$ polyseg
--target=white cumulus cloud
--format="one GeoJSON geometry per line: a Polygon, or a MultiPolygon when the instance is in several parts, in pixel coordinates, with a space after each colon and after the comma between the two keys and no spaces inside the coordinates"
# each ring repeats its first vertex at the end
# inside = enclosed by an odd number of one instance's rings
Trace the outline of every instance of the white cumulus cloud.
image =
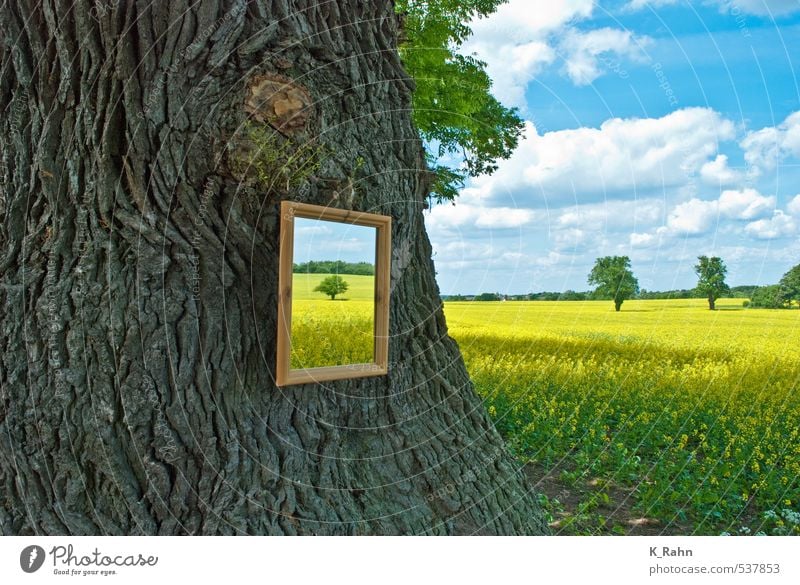
{"type": "Polygon", "coordinates": [[[556,54],[550,42],[550,37],[575,21],[590,18],[594,8],[594,2],[590,0],[564,0],[557,2],[550,2],[523,0],[512,0],[499,6],[496,12],[487,17],[473,20],[470,25],[474,35],[461,47],[464,54],[473,54],[487,63],[487,71],[493,82],[493,92],[500,101],[509,105],[525,108],[525,89],[529,82],[546,66],[554,62],[556,54]]]}
{"type": "Polygon", "coordinates": [[[771,170],[784,160],[790,157],[800,158],[800,110],[791,114],[778,126],[763,128],[757,131],[748,133],[739,144],[745,152],[745,158],[748,163],[759,169],[771,170]]]}
{"type": "Polygon", "coordinates": [[[472,185],[484,199],[509,196],[518,201],[542,196],[549,202],[570,202],[586,203],[606,199],[609,191],[623,191],[629,198],[639,190],[686,186],[707,162],[717,155],[719,142],[733,139],[735,135],[734,125],[713,110],[704,108],[685,108],[659,118],[608,119],[598,128],[585,127],[539,134],[532,122],[527,123],[521,143],[510,159],[501,162],[499,169],[493,176],[477,178],[472,185]]]}
{"type": "Polygon", "coordinates": [[[755,221],[748,224],[745,228],[746,233],[758,239],[769,240],[790,236],[796,233],[797,229],[797,223],[791,216],[787,215],[780,210],[776,210],[772,218],[755,221]]]}
{"type": "Polygon", "coordinates": [[[703,200],[696,198],[675,205],[668,214],[665,224],[653,232],[631,234],[630,243],[636,247],[648,247],[657,242],[659,237],[663,239],[673,236],[697,236],[709,233],[719,225],[722,220],[747,221],[766,217],[772,215],[775,209],[776,197],[763,195],[751,188],[723,191],[719,198],[714,200],[703,200]]]}
{"type": "Polygon", "coordinates": [[[728,156],[720,154],[715,159],[704,164],[700,170],[701,177],[705,183],[713,185],[727,186],[741,182],[744,178],[743,172],[730,168],[728,164],[728,156]]]}
{"type": "MultiPolygon", "coordinates": [[[[707,201],[694,198],[676,206],[670,213],[667,219],[666,226],[667,232],[679,235],[697,235],[706,233],[718,222],[718,201],[707,201]]],[[[660,233],[664,233],[664,229],[660,228],[660,233]]]]}
{"type": "Polygon", "coordinates": [[[798,194],[788,203],[787,207],[787,211],[791,214],[796,216],[800,216],[800,194],[798,194]]]}
{"type": "Polygon", "coordinates": [[[570,79],[577,85],[589,85],[610,68],[609,64],[615,63],[611,56],[627,57],[635,61],[642,62],[646,60],[643,48],[651,42],[647,37],[635,37],[630,31],[610,28],[606,27],[585,32],[581,32],[573,29],[566,32],[559,46],[560,50],[564,53],[565,70],[570,79]]]}
{"type": "Polygon", "coordinates": [[[603,28],[580,33],[575,27],[576,23],[590,19],[598,3],[591,0],[511,0],[499,6],[496,12],[486,17],[473,20],[470,25],[474,35],[460,48],[462,53],[476,56],[487,63],[487,71],[493,82],[493,93],[502,103],[526,109],[525,91],[530,81],[546,67],[551,65],[561,58],[565,63],[565,72],[576,84],[586,85],[610,69],[599,65],[604,58],[626,59],[642,61],[642,48],[649,40],[645,37],[638,37],[624,29],[603,28]]]}
{"type": "Polygon", "coordinates": [[[720,214],[730,219],[749,220],[756,219],[769,214],[775,209],[776,201],[776,196],[763,196],[757,190],[750,188],[746,188],[739,190],[727,190],[722,193],[719,199],[719,210],[720,214]]]}
{"type": "Polygon", "coordinates": [[[632,248],[649,248],[659,244],[660,240],[659,234],[655,233],[637,233],[635,232],[630,234],[629,239],[629,243],[632,248]]]}
{"type": "Polygon", "coordinates": [[[533,218],[533,212],[527,209],[513,208],[486,208],[478,211],[475,221],[475,227],[479,228],[490,229],[514,228],[522,226],[530,222],[533,218]]]}
{"type": "Polygon", "coordinates": [[[555,227],[618,231],[638,228],[652,225],[660,220],[663,214],[663,201],[649,200],[611,200],[600,203],[577,205],[562,209],[555,220],[555,227]]]}
{"type": "Polygon", "coordinates": [[[531,37],[542,37],[549,33],[555,32],[573,22],[591,17],[595,6],[594,0],[560,0],[556,2],[545,0],[510,0],[499,6],[496,12],[487,17],[473,20],[470,25],[475,35],[496,43],[520,43],[531,37]]]}
{"type": "Polygon", "coordinates": [[[426,217],[426,224],[429,230],[449,230],[474,228],[486,230],[516,228],[523,226],[533,221],[536,214],[533,210],[521,208],[503,207],[488,207],[460,203],[454,206],[446,205],[436,205],[426,217]]]}

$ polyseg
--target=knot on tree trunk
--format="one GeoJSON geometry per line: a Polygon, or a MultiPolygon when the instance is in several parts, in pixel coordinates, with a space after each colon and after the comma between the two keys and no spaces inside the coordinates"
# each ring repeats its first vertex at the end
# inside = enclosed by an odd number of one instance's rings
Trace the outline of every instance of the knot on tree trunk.
{"type": "Polygon", "coordinates": [[[306,88],[284,75],[254,75],[249,84],[244,106],[246,111],[256,120],[268,124],[286,136],[297,134],[305,130],[313,112],[313,104],[311,96],[306,88]]]}

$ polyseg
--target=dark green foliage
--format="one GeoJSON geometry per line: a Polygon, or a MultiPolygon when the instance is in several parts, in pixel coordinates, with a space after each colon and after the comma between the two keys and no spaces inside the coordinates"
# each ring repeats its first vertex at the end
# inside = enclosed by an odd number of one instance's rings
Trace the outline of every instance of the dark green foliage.
{"type": "Polygon", "coordinates": [[[638,281],[632,273],[629,256],[607,256],[597,259],[588,277],[588,283],[596,286],[595,293],[613,299],[616,311],[619,311],[624,300],[634,297],[639,291],[638,281]]]}
{"type": "Polygon", "coordinates": [[[738,286],[730,287],[728,294],[729,298],[751,298],[753,294],[759,287],[754,285],[742,285],[738,286]]]}
{"type": "Polygon", "coordinates": [[[778,285],[767,285],[769,286],[758,287],[754,290],[750,301],[745,301],[745,306],[756,308],[782,308],[784,303],[781,297],[781,287],[778,285]]]}
{"type": "Polygon", "coordinates": [[[325,261],[311,261],[304,263],[297,263],[293,264],[293,272],[298,273],[321,274],[340,274],[363,275],[374,275],[375,273],[373,264],[366,262],[351,263],[338,260],[329,260],[325,261]]]}
{"type": "Polygon", "coordinates": [[[587,299],[587,293],[572,291],[574,290],[567,290],[560,294],[557,299],[558,300],[582,301],[587,299]]]}
{"type": "Polygon", "coordinates": [[[642,289],[637,298],[644,300],[676,299],[684,299],[697,298],[699,293],[694,289],[680,289],[665,291],[651,291],[642,289]]]}
{"type": "Polygon", "coordinates": [[[421,2],[413,0],[397,0],[395,4],[397,12],[405,15],[406,42],[400,49],[405,67],[417,84],[413,97],[413,118],[422,136],[429,146],[428,166],[436,175],[430,194],[437,202],[454,200],[466,178],[491,173],[497,168],[497,161],[509,157],[517,145],[523,124],[515,109],[506,108],[490,94],[491,81],[485,71],[485,64],[474,57],[458,54],[457,50],[472,33],[466,23],[475,17],[491,14],[505,0],[440,0],[433,2],[421,2]],[[438,163],[439,158],[453,154],[464,158],[463,167],[456,169],[438,163]]]}
{"type": "Polygon", "coordinates": [[[796,302],[800,308],[800,263],[788,271],[781,279],[779,284],[780,288],[780,294],[782,302],[790,305],[792,301],[796,302]]]}
{"type": "Polygon", "coordinates": [[[320,292],[330,296],[331,300],[335,300],[337,294],[341,294],[347,291],[350,285],[338,275],[332,275],[325,278],[318,286],[314,288],[314,292],[320,292]]]}
{"type": "Polygon", "coordinates": [[[503,300],[503,296],[497,293],[481,293],[475,297],[475,301],[496,301],[503,300]]]}
{"type": "Polygon", "coordinates": [[[717,257],[708,257],[704,255],[698,257],[698,264],[694,267],[699,279],[696,288],[698,294],[708,299],[709,309],[714,311],[716,299],[729,292],[730,288],[725,281],[727,269],[721,258],[717,257]]]}
{"type": "Polygon", "coordinates": [[[541,291],[543,292],[532,293],[528,295],[528,299],[534,301],[538,300],[547,301],[552,301],[559,300],[561,293],[557,292],[541,291]]]}
{"type": "Polygon", "coordinates": [[[796,265],[784,274],[779,283],[780,284],[760,287],[756,287],[752,294],[749,302],[745,300],[745,306],[757,308],[791,308],[793,302],[800,306],[800,265],[796,265]]]}

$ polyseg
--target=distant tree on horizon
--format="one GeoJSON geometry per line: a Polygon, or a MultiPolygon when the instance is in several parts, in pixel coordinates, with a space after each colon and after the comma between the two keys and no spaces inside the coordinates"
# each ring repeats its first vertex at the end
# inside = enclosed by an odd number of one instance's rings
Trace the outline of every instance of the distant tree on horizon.
{"type": "Polygon", "coordinates": [[[322,281],[318,286],[314,288],[314,292],[321,292],[331,297],[331,300],[335,300],[336,296],[345,292],[349,289],[349,284],[337,275],[331,275],[322,280],[322,281]]]}
{"type": "Polygon", "coordinates": [[[715,302],[722,295],[730,291],[730,288],[725,281],[725,277],[727,272],[727,268],[721,258],[702,255],[698,257],[698,264],[693,267],[698,277],[697,291],[708,299],[709,306],[709,310],[715,310],[715,302]]]}
{"type": "Polygon", "coordinates": [[[595,293],[609,297],[614,301],[615,310],[619,312],[624,301],[636,295],[639,290],[638,281],[633,274],[629,257],[625,256],[608,256],[597,259],[588,277],[588,283],[596,286],[595,293]]]}
{"type": "Polygon", "coordinates": [[[581,301],[587,299],[587,294],[583,292],[577,292],[573,290],[569,289],[559,294],[557,300],[561,301],[565,300],[568,301],[581,301]]]}
{"type": "Polygon", "coordinates": [[[476,296],[475,299],[477,301],[498,301],[503,300],[503,296],[498,293],[490,293],[482,293],[476,296]]]}
{"type": "Polygon", "coordinates": [[[303,263],[293,263],[293,273],[322,274],[338,274],[361,275],[373,276],[375,274],[374,265],[366,261],[358,262],[346,262],[339,260],[313,260],[303,263]]]}

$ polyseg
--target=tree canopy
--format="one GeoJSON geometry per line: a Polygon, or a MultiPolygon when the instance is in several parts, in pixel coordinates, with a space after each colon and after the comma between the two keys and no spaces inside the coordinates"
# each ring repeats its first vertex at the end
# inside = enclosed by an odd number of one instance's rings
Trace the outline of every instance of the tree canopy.
{"type": "Polygon", "coordinates": [[[337,275],[331,275],[322,280],[322,281],[318,286],[314,288],[314,292],[320,292],[329,296],[330,296],[331,300],[335,300],[336,296],[345,292],[349,289],[349,284],[337,275]]]}
{"type": "Polygon", "coordinates": [[[721,258],[702,255],[698,257],[698,264],[694,266],[695,271],[698,276],[698,283],[696,287],[697,292],[708,299],[710,311],[715,309],[715,301],[722,295],[727,293],[730,289],[725,280],[727,268],[721,258]]]}
{"type": "Polygon", "coordinates": [[[800,308],[800,264],[798,264],[785,273],[779,282],[780,290],[780,296],[783,302],[789,304],[793,301],[797,302],[800,308]]]}
{"type": "Polygon", "coordinates": [[[768,286],[757,287],[753,292],[749,301],[745,301],[745,306],[756,308],[764,308],[775,309],[782,308],[784,304],[781,298],[781,289],[779,285],[766,285],[768,286]]]}
{"type": "Polygon", "coordinates": [[[515,109],[503,106],[491,93],[491,81],[485,70],[485,63],[472,56],[461,54],[459,50],[471,34],[469,21],[492,13],[507,0],[437,0],[433,2],[414,0],[396,0],[396,10],[405,16],[406,41],[400,51],[405,67],[417,84],[413,99],[413,119],[427,145],[428,166],[436,175],[430,194],[437,202],[453,201],[467,178],[494,172],[497,168],[497,161],[509,157],[517,145],[523,124],[515,109]],[[457,168],[441,163],[443,157],[461,156],[463,164],[457,168]]]}
{"type": "Polygon", "coordinates": [[[625,256],[608,256],[596,259],[595,264],[588,277],[588,283],[597,286],[595,293],[613,298],[616,311],[620,311],[623,301],[636,295],[639,290],[638,281],[633,274],[629,257],[625,256]]]}

